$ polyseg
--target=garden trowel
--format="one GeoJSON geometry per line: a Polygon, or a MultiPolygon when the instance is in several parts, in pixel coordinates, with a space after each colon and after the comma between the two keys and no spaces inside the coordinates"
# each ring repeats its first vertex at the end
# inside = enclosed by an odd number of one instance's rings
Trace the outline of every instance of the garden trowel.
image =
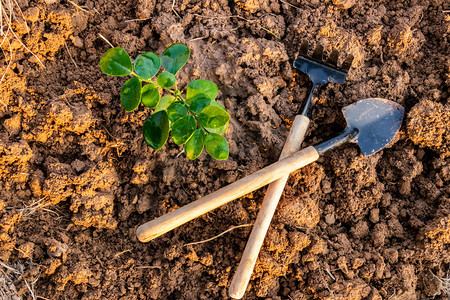
{"type": "Polygon", "coordinates": [[[347,122],[347,126],[341,134],[322,143],[308,147],[286,158],[260,170],[187,205],[142,225],[137,228],[137,237],[142,242],[147,242],[181,225],[231,201],[270,183],[298,169],[315,161],[323,154],[347,142],[357,143],[363,155],[370,155],[382,149],[393,140],[401,125],[404,113],[404,107],[394,102],[383,99],[364,99],[343,108],[342,111],[347,122]]]}

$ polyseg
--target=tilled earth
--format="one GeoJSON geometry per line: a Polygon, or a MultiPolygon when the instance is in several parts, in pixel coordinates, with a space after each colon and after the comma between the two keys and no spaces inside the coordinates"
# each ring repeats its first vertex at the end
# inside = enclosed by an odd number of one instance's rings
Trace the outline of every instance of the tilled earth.
{"type": "Polygon", "coordinates": [[[346,145],[290,176],[244,299],[447,299],[450,286],[443,284],[450,276],[450,5],[444,1],[366,1],[344,0],[320,1],[266,0],[204,1],[126,1],[2,0],[3,8],[15,10],[10,20],[3,18],[0,96],[0,297],[12,293],[27,299],[227,299],[227,290],[252,227],[240,227],[212,241],[193,245],[184,244],[208,239],[234,226],[254,223],[264,194],[265,188],[230,203],[148,243],[140,243],[134,234],[137,226],[210,193],[277,160],[295,115],[299,112],[311,86],[306,75],[297,72],[292,66],[302,40],[325,47],[326,53],[338,48],[342,60],[351,53],[355,58],[345,85],[331,84],[322,89],[304,145],[310,145],[336,134],[346,125],[339,109],[362,98],[382,97],[404,105],[406,116],[396,143],[371,157],[363,157],[355,145],[346,145]],[[157,153],[145,145],[140,131],[149,110],[143,107],[129,114],[120,107],[119,94],[124,78],[113,78],[102,74],[97,63],[109,46],[101,36],[134,56],[149,51],[160,53],[173,42],[184,42],[191,48],[191,59],[177,76],[181,87],[197,77],[210,80],[219,85],[219,99],[233,118],[226,136],[231,147],[228,161],[215,161],[205,153],[191,163],[172,141],[157,153]]]}

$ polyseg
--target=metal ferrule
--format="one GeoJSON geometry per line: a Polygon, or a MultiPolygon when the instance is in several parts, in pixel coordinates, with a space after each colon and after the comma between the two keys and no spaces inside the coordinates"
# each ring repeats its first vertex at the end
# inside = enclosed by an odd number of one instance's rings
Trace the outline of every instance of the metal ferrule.
{"type": "Polygon", "coordinates": [[[318,97],[318,93],[320,85],[318,84],[313,84],[313,86],[310,93],[309,94],[308,98],[305,103],[301,114],[302,115],[306,116],[307,118],[311,120],[312,116],[312,112],[315,105],[316,101],[318,97]]]}
{"type": "Polygon", "coordinates": [[[317,151],[319,155],[321,155],[328,151],[333,149],[343,144],[344,143],[351,141],[355,141],[359,132],[360,131],[356,128],[352,127],[346,127],[344,131],[340,134],[339,135],[324,142],[314,146],[314,147],[317,151]]]}

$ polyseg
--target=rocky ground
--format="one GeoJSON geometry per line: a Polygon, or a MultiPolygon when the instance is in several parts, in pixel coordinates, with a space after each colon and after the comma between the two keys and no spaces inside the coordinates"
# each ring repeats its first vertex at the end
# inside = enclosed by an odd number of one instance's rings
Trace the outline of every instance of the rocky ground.
{"type": "Polygon", "coordinates": [[[355,58],[345,85],[331,84],[322,89],[304,145],[312,145],[338,132],[346,124],[339,109],[362,98],[383,97],[404,105],[407,113],[396,144],[370,157],[363,157],[355,145],[346,145],[290,176],[244,299],[448,299],[450,264],[450,6],[444,0],[378,1],[332,0],[328,1],[259,0],[209,1],[2,0],[0,114],[0,296],[34,299],[227,299],[227,290],[252,227],[240,227],[208,243],[184,245],[215,236],[233,226],[254,223],[265,189],[256,191],[143,245],[136,239],[135,230],[141,224],[210,193],[277,160],[295,115],[299,112],[311,86],[307,77],[291,67],[302,39],[325,47],[326,53],[338,48],[342,59],[351,53],[355,58]],[[143,107],[129,114],[120,107],[119,92],[124,79],[102,75],[97,62],[110,46],[101,36],[134,56],[149,51],[160,53],[173,42],[184,42],[191,48],[191,59],[177,76],[182,88],[192,79],[203,78],[215,82],[220,90],[218,98],[233,118],[226,135],[230,145],[230,159],[217,162],[204,153],[194,162],[179,154],[183,148],[170,141],[158,153],[146,146],[140,130],[149,111],[143,107]]]}

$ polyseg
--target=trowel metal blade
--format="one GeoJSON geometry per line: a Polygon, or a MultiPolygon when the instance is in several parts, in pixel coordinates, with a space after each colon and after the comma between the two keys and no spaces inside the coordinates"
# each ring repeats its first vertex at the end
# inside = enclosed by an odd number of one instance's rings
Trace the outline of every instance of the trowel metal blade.
{"type": "Polygon", "coordinates": [[[364,155],[370,155],[379,151],[392,141],[401,126],[404,114],[404,109],[401,105],[389,100],[378,98],[372,98],[359,101],[343,108],[342,111],[349,127],[357,128],[359,132],[353,141],[356,142],[364,155]]]}

